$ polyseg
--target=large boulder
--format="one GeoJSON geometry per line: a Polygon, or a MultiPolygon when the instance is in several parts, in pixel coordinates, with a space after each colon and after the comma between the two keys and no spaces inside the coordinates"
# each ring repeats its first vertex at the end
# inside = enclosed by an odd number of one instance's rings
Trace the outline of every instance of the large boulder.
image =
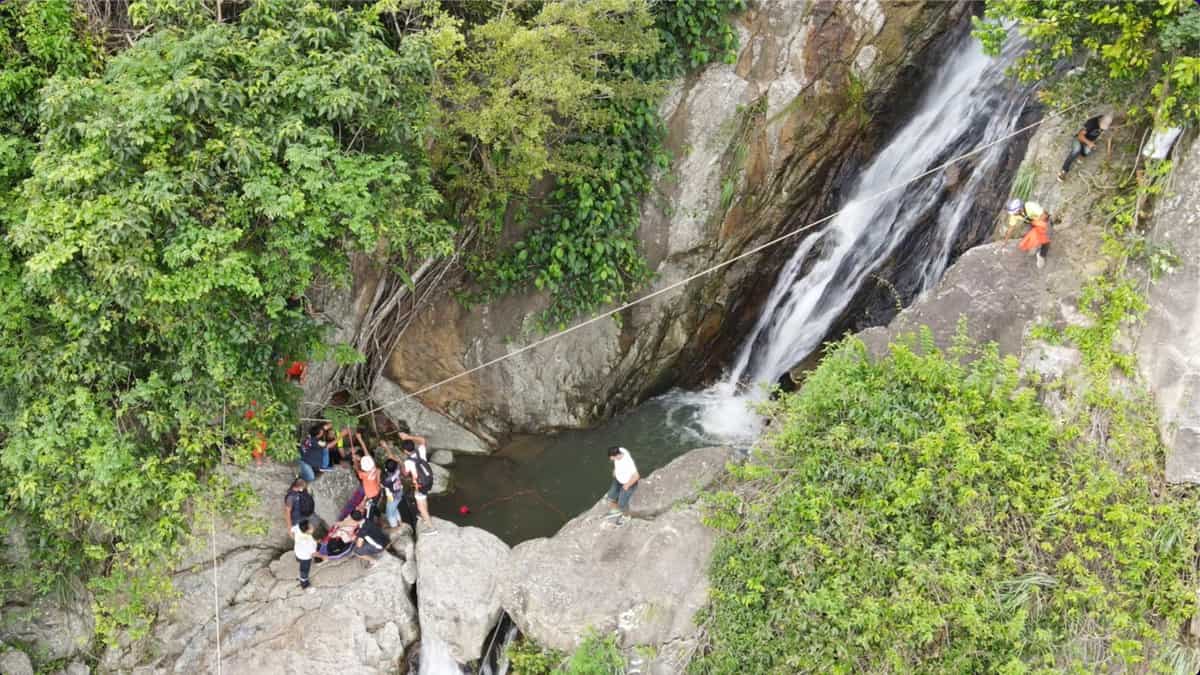
{"type": "Polygon", "coordinates": [[[1161,436],[1168,447],[1165,478],[1170,482],[1200,483],[1200,349],[1196,349],[1200,341],[1200,142],[1193,142],[1189,150],[1182,147],[1177,150],[1173,190],[1157,207],[1150,238],[1152,244],[1165,247],[1178,257],[1178,266],[1149,287],[1148,308],[1138,346],[1139,363],[1142,375],[1153,392],[1159,415],[1161,436]]]}
{"type": "Polygon", "coordinates": [[[568,522],[554,537],[526,541],[514,548],[501,577],[502,605],[523,633],[537,643],[565,651],[573,650],[590,629],[605,633],[618,631],[621,647],[685,645],[695,641],[698,630],[692,617],[707,601],[709,564],[717,533],[704,525],[696,497],[711,487],[734,455],[728,448],[707,448],[689,452],[646,478],[631,502],[632,518],[619,525],[605,517],[607,506],[601,499],[591,510],[568,522]]]}
{"type": "Polygon", "coordinates": [[[436,519],[437,535],[419,535],[416,548],[417,570],[417,593],[422,631],[425,636],[431,636],[445,644],[456,661],[464,663],[479,659],[484,648],[484,642],[501,617],[499,583],[508,566],[509,547],[493,534],[474,527],[460,527],[447,521],[436,519]]]}
{"type": "Polygon", "coordinates": [[[34,675],[34,670],[30,659],[24,652],[14,649],[10,649],[0,653],[0,672],[4,675],[34,675]]]}

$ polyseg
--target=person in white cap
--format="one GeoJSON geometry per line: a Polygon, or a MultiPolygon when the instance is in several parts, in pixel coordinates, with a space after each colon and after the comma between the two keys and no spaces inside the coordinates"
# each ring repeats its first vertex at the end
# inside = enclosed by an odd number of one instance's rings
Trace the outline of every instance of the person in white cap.
{"type": "Polygon", "coordinates": [[[623,523],[622,516],[627,515],[629,510],[629,503],[640,479],[639,473],[632,457],[628,450],[622,447],[613,446],[608,449],[608,457],[613,463],[613,480],[606,497],[611,506],[607,517],[616,519],[618,525],[623,523]]]}
{"type": "Polygon", "coordinates": [[[362,484],[363,494],[363,510],[369,519],[374,516],[378,507],[378,501],[381,491],[381,473],[370,454],[364,454],[358,463],[357,474],[362,484]]]}

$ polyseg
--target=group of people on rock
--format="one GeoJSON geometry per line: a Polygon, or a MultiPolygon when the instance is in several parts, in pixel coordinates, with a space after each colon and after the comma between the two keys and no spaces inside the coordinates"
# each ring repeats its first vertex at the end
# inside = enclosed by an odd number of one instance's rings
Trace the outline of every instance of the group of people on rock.
{"type": "Polygon", "coordinates": [[[336,431],[329,421],[310,427],[299,446],[298,474],[284,498],[284,515],[288,531],[294,542],[294,553],[299,563],[299,582],[302,589],[310,589],[309,572],[314,561],[340,559],[351,556],[362,557],[365,565],[372,566],[391,543],[387,531],[406,525],[417,531],[417,514],[424,525],[418,530],[421,536],[438,534],[428,511],[428,496],[434,485],[434,473],[428,460],[427,440],[423,437],[397,430],[387,438],[380,437],[373,448],[366,443],[360,431],[349,427],[336,431]],[[360,483],[335,520],[318,539],[314,497],[308,487],[321,474],[337,470],[344,466],[354,472],[360,483]]]}
{"type": "MultiPolygon", "coordinates": [[[[1036,264],[1039,269],[1043,267],[1050,246],[1053,218],[1043,205],[1037,202],[1013,198],[1007,203],[1008,223],[1008,232],[1022,225],[1029,228],[1018,244],[1020,250],[1034,254],[1036,258],[1036,264]]],[[[1073,164],[1077,159],[1090,155],[1102,133],[1111,126],[1112,116],[1108,114],[1102,114],[1087,119],[1071,139],[1069,152],[1057,177],[1058,182],[1064,182],[1073,164]]]]}

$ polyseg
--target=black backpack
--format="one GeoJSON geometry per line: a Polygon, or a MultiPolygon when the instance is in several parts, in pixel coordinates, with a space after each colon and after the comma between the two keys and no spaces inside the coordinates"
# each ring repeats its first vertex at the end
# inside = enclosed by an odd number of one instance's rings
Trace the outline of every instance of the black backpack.
{"type": "Polygon", "coordinates": [[[298,508],[300,518],[306,518],[312,515],[315,510],[315,502],[313,496],[306,490],[299,493],[289,490],[284,499],[285,503],[291,507],[294,514],[298,508]],[[288,501],[292,499],[292,495],[296,495],[296,502],[288,501]]]}
{"type": "Polygon", "coordinates": [[[403,472],[401,467],[397,467],[394,471],[385,475],[381,484],[390,496],[397,496],[403,492],[403,472]]]}
{"type": "Polygon", "coordinates": [[[428,494],[432,488],[434,483],[434,473],[428,461],[418,455],[410,457],[416,469],[416,483],[421,492],[428,494]]]}

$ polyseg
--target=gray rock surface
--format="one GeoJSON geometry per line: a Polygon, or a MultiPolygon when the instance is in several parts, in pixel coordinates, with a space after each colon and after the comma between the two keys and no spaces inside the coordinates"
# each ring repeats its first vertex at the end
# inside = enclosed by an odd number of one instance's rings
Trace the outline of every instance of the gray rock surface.
{"type": "MultiPolygon", "coordinates": [[[[407,526],[391,532],[394,554],[385,554],[377,567],[365,571],[355,559],[314,564],[311,575],[314,593],[301,593],[297,583],[298,567],[284,522],[282,497],[295,474],[292,466],[268,463],[262,467],[223,467],[233,483],[251,488],[258,496],[254,507],[235,522],[216,520],[216,572],[208,514],[197,516],[195,540],[172,580],[180,598],[161,611],[149,637],[105,652],[101,666],[104,672],[215,672],[216,655],[214,592],[220,608],[222,667],[225,673],[288,673],[333,669],[346,672],[395,673],[406,646],[415,641],[418,634],[416,611],[403,576],[404,555],[412,555],[412,538],[407,526]]],[[[318,516],[330,523],[358,484],[349,470],[325,473],[312,484],[318,516]]]]}
{"type": "Polygon", "coordinates": [[[487,636],[502,615],[498,585],[507,568],[509,547],[493,534],[474,527],[460,527],[447,521],[435,519],[438,534],[423,536],[419,530],[416,549],[417,571],[417,593],[422,634],[435,637],[445,643],[456,660],[461,663],[479,659],[487,636]]]}
{"type": "Polygon", "coordinates": [[[10,649],[0,654],[0,672],[4,675],[34,675],[34,671],[31,660],[24,652],[14,649],[10,649]]]}
{"type": "Polygon", "coordinates": [[[58,675],[90,675],[91,670],[84,662],[76,660],[69,663],[63,670],[58,671],[58,675]]]}
{"type": "Polygon", "coordinates": [[[431,450],[441,449],[470,454],[488,454],[491,450],[488,442],[471,432],[448,416],[425,406],[418,399],[406,398],[406,390],[385,377],[381,377],[377,381],[371,395],[373,400],[383,407],[383,411],[392,419],[406,422],[412,433],[426,437],[431,450]]]}
{"type": "Polygon", "coordinates": [[[0,623],[0,641],[12,640],[31,647],[50,660],[65,658],[81,654],[88,647],[94,636],[94,621],[90,607],[91,595],[84,591],[64,604],[50,598],[37,598],[25,603],[18,602],[5,605],[2,611],[3,619],[0,623]]]}
{"type": "Polygon", "coordinates": [[[734,460],[735,452],[728,447],[711,447],[692,450],[640,480],[630,504],[630,514],[637,518],[653,518],[678,505],[688,503],[704,492],[725,472],[726,464],[734,460]]]}
{"type": "Polygon", "coordinates": [[[1200,142],[1192,142],[1190,148],[1182,145],[1176,148],[1176,166],[1171,192],[1157,207],[1149,237],[1151,245],[1166,246],[1179,260],[1179,266],[1149,287],[1148,309],[1138,345],[1139,363],[1142,375],[1153,392],[1160,419],[1160,435],[1169,449],[1166,464],[1166,479],[1170,482],[1200,483],[1200,142]]]}
{"type": "Polygon", "coordinates": [[[622,648],[648,645],[686,651],[698,633],[692,617],[706,602],[708,589],[707,570],[717,534],[702,524],[700,508],[693,502],[719,475],[732,451],[721,448],[706,448],[688,453],[642,480],[646,483],[634,496],[632,506],[636,516],[619,525],[604,517],[608,506],[602,501],[564,526],[554,537],[526,541],[514,548],[501,578],[502,604],[522,632],[540,644],[569,652],[591,628],[602,633],[618,631],[622,648]]]}
{"type": "Polygon", "coordinates": [[[454,456],[452,452],[448,450],[440,449],[432,452],[429,458],[431,463],[443,466],[452,466],[454,463],[454,456]]]}

